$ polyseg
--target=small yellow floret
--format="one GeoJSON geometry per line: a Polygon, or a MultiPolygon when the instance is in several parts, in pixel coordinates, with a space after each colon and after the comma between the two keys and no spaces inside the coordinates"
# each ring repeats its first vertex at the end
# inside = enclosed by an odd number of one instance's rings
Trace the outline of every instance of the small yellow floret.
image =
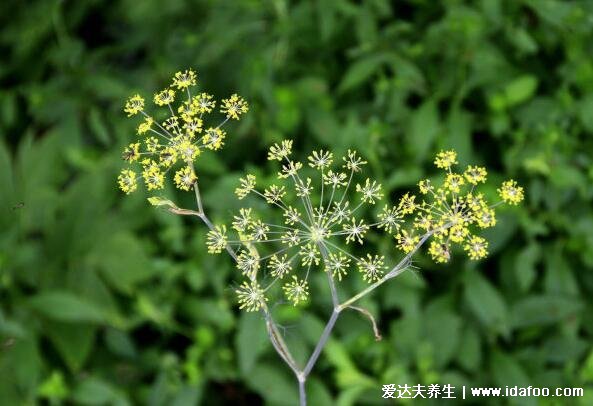
{"type": "Polygon", "coordinates": [[[144,99],[140,96],[137,94],[127,99],[124,109],[124,110],[128,115],[128,117],[135,115],[143,110],[144,104],[144,99]]]}
{"type": "Polygon", "coordinates": [[[485,257],[489,253],[487,252],[488,242],[484,238],[477,236],[472,236],[464,247],[464,250],[467,251],[469,257],[473,260],[477,260],[485,257]]]}
{"type": "Polygon", "coordinates": [[[118,177],[118,182],[121,190],[127,194],[131,193],[137,189],[136,173],[133,170],[123,169],[118,177]]]}
{"type": "Polygon", "coordinates": [[[486,182],[487,172],[485,168],[477,166],[473,166],[469,165],[464,173],[465,179],[471,184],[476,185],[480,182],[486,182]]]}
{"type": "Polygon", "coordinates": [[[212,150],[218,150],[224,145],[224,141],[226,133],[222,129],[218,128],[208,128],[205,132],[202,138],[202,141],[205,147],[212,150]]]}
{"type": "Polygon", "coordinates": [[[240,115],[247,112],[249,110],[247,102],[241,97],[234,93],[229,99],[223,99],[222,101],[221,112],[226,115],[226,117],[238,120],[240,115]]]}
{"type": "Polygon", "coordinates": [[[509,204],[516,205],[521,202],[524,198],[524,192],[523,187],[517,185],[516,181],[511,179],[506,181],[502,184],[501,188],[497,189],[500,196],[505,202],[509,204]]]}
{"type": "Polygon", "coordinates": [[[458,154],[453,150],[449,150],[447,151],[442,151],[438,153],[435,159],[434,164],[439,168],[448,169],[453,165],[458,163],[456,159],[458,154]]]}
{"type": "Polygon", "coordinates": [[[196,74],[193,70],[189,69],[183,72],[176,72],[173,80],[173,85],[177,87],[177,89],[185,89],[191,86],[196,85],[196,74]]]}
{"type": "Polygon", "coordinates": [[[186,166],[176,172],[174,178],[175,183],[178,188],[185,191],[189,191],[193,186],[197,178],[194,172],[192,167],[186,166]]]}
{"type": "Polygon", "coordinates": [[[154,103],[160,106],[164,106],[173,103],[175,96],[175,94],[174,90],[167,88],[158,93],[157,92],[154,96],[154,103]]]}

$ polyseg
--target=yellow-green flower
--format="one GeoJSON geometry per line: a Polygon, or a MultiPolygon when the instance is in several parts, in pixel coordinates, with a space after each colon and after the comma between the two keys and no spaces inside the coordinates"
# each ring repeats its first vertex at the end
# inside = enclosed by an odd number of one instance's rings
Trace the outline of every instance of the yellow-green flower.
{"type": "Polygon", "coordinates": [[[486,169],[482,167],[477,166],[473,166],[469,165],[463,174],[465,178],[470,184],[476,185],[481,182],[483,183],[486,181],[487,173],[486,169]]]}
{"type": "Polygon", "coordinates": [[[216,102],[213,98],[213,96],[206,93],[202,93],[192,99],[191,103],[194,109],[200,114],[209,113],[215,108],[216,102]]]}
{"type": "Polygon", "coordinates": [[[426,194],[433,191],[434,189],[430,180],[429,179],[426,179],[422,180],[418,183],[419,189],[422,194],[426,194]]]}
{"type": "Polygon", "coordinates": [[[307,281],[303,279],[299,280],[296,276],[292,275],[292,281],[287,283],[282,287],[288,300],[292,302],[294,306],[295,306],[304,301],[306,301],[309,295],[308,285],[307,281]]]}
{"type": "Polygon", "coordinates": [[[140,146],[140,143],[131,143],[125,148],[123,153],[122,156],[123,159],[129,162],[133,162],[137,160],[140,156],[139,150],[140,146]]]}
{"type": "Polygon", "coordinates": [[[159,154],[160,164],[166,168],[170,167],[177,162],[178,155],[177,148],[173,147],[167,147],[163,149],[162,149],[160,153],[159,154]]]}
{"type": "Polygon", "coordinates": [[[454,173],[449,173],[446,177],[445,183],[445,187],[450,191],[454,193],[459,193],[461,188],[465,183],[464,179],[461,175],[454,173]]]}
{"type": "Polygon", "coordinates": [[[256,184],[256,178],[253,174],[249,174],[244,178],[240,178],[240,186],[235,189],[235,193],[239,199],[243,199],[245,197],[255,188],[256,184]]]}
{"type": "Polygon", "coordinates": [[[152,124],[153,126],[154,121],[152,117],[146,117],[144,121],[138,127],[137,131],[138,135],[142,135],[151,130],[152,124]]]}
{"type": "Polygon", "coordinates": [[[225,132],[219,128],[210,128],[205,131],[203,138],[203,144],[209,149],[213,150],[217,150],[221,148],[224,144],[225,132]]]}
{"type": "Polygon", "coordinates": [[[363,274],[363,279],[368,282],[373,282],[377,281],[381,279],[384,273],[385,266],[384,265],[384,256],[374,255],[367,254],[366,258],[361,258],[358,263],[358,267],[359,271],[363,274]]]}
{"type": "Polygon", "coordinates": [[[177,89],[185,89],[196,84],[196,74],[193,70],[189,69],[182,72],[180,71],[176,73],[173,79],[173,85],[177,87],[177,89]]]}
{"type": "Polygon", "coordinates": [[[397,245],[404,253],[408,253],[412,251],[418,243],[420,239],[418,235],[414,235],[406,230],[401,230],[396,236],[397,245]]]}
{"type": "Polygon", "coordinates": [[[286,158],[291,154],[292,150],[292,140],[283,140],[280,144],[276,144],[272,145],[269,149],[268,156],[268,160],[276,160],[281,161],[286,158]]]}
{"type": "Polygon", "coordinates": [[[245,282],[237,289],[235,291],[238,297],[239,309],[243,309],[249,312],[259,311],[264,304],[268,300],[264,295],[264,293],[259,284],[255,281],[249,282],[251,283],[245,282]]]}
{"type": "Polygon", "coordinates": [[[417,206],[415,202],[416,195],[410,195],[409,193],[405,193],[401,198],[398,204],[398,210],[400,210],[403,215],[410,214],[411,214],[416,210],[417,206]]]}
{"type": "Polygon", "coordinates": [[[129,194],[137,189],[137,185],[136,174],[133,170],[123,169],[118,177],[118,182],[121,190],[127,194],[129,194]]]}
{"type": "Polygon", "coordinates": [[[175,91],[171,89],[167,88],[159,92],[154,95],[154,103],[159,106],[162,106],[169,105],[174,102],[175,96],[175,91]]]}
{"type": "Polygon", "coordinates": [[[308,157],[309,165],[314,168],[319,169],[324,169],[328,167],[332,164],[333,160],[333,154],[330,152],[322,150],[317,151],[313,151],[311,155],[308,157]]]}
{"type": "Polygon", "coordinates": [[[222,101],[221,112],[226,115],[226,117],[238,120],[240,115],[248,111],[248,106],[245,100],[241,97],[234,93],[229,99],[223,99],[222,101]]]}
{"type": "Polygon", "coordinates": [[[440,240],[433,240],[430,244],[428,251],[434,261],[438,263],[445,263],[449,261],[450,257],[449,245],[440,240]]]}
{"type": "MultiPolygon", "coordinates": [[[[190,190],[196,175],[191,168],[203,149],[216,150],[222,148],[226,134],[222,127],[228,118],[208,128],[204,136],[197,137],[204,129],[205,115],[213,111],[216,103],[212,96],[204,92],[192,97],[190,87],[197,85],[196,73],[190,69],[176,73],[173,78],[173,84],[154,95],[154,103],[159,106],[166,106],[167,116],[157,120],[144,111],[144,99],[136,94],[126,101],[124,110],[129,117],[142,112],[144,119],[135,127],[138,135],[151,134],[141,141],[128,145],[123,152],[123,159],[131,163],[139,161],[142,167],[142,177],[148,190],[164,188],[164,180],[171,170],[172,178],[177,187],[183,190],[190,190]],[[176,164],[181,161],[184,167],[175,169],[176,164]],[[176,94],[175,89],[183,91],[176,94]],[[183,100],[175,101],[178,97],[183,100]]],[[[234,95],[225,102],[227,113],[235,118],[247,111],[246,103],[238,95],[234,95]]],[[[137,187],[125,186],[128,193],[137,187]]]]}
{"type": "Polygon", "coordinates": [[[348,256],[341,252],[337,253],[330,253],[327,260],[325,264],[325,269],[327,272],[331,272],[332,276],[338,279],[340,282],[347,273],[351,260],[348,256]]]}
{"type": "Polygon", "coordinates": [[[260,258],[253,252],[242,250],[239,254],[237,258],[237,268],[246,276],[250,279],[254,279],[260,267],[260,258]]]}
{"type": "Polygon", "coordinates": [[[176,172],[174,178],[175,183],[178,188],[185,191],[189,191],[193,186],[197,178],[192,167],[186,166],[176,172]]]}
{"type": "Polygon", "coordinates": [[[271,276],[281,279],[292,271],[292,267],[289,260],[287,258],[289,257],[285,254],[283,255],[272,255],[268,263],[268,267],[271,271],[271,276]]]}
{"type": "Polygon", "coordinates": [[[140,95],[136,94],[128,99],[125,104],[124,108],[124,112],[128,113],[128,117],[135,115],[143,110],[144,106],[144,100],[140,95]]]}
{"type": "Polygon", "coordinates": [[[395,230],[396,231],[400,229],[401,225],[404,221],[404,213],[398,208],[385,205],[380,214],[378,214],[379,223],[376,227],[384,229],[388,234],[395,230]]]}
{"type": "Polygon", "coordinates": [[[477,260],[485,257],[489,253],[487,252],[488,242],[484,238],[477,236],[472,236],[466,244],[465,244],[464,248],[467,252],[469,257],[473,260],[477,260]]]}
{"type": "Polygon", "coordinates": [[[148,190],[156,190],[164,188],[164,175],[157,166],[151,165],[144,169],[142,174],[143,178],[148,190]]]}
{"type": "Polygon", "coordinates": [[[447,169],[451,167],[452,165],[457,164],[457,153],[451,149],[447,151],[442,151],[438,153],[435,159],[434,163],[438,168],[447,169]]]}
{"type": "Polygon", "coordinates": [[[512,205],[516,205],[522,201],[524,197],[523,187],[517,185],[516,181],[511,179],[504,182],[498,190],[497,190],[501,198],[507,203],[512,205]]]}
{"type": "Polygon", "coordinates": [[[214,229],[209,231],[207,235],[207,240],[206,244],[208,248],[208,253],[220,253],[226,248],[228,239],[226,226],[222,225],[220,226],[215,226],[214,229]]]}
{"type": "Polygon", "coordinates": [[[312,264],[319,265],[320,261],[320,253],[318,247],[314,244],[310,243],[303,246],[299,252],[299,254],[301,257],[301,261],[303,266],[311,266],[312,264]]]}
{"type": "Polygon", "coordinates": [[[366,203],[375,204],[375,200],[379,200],[383,197],[383,193],[381,191],[381,184],[377,183],[376,181],[372,181],[368,178],[367,178],[364,185],[358,184],[356,186],[356,191],[361,194],[361,200],[366,203]]]}

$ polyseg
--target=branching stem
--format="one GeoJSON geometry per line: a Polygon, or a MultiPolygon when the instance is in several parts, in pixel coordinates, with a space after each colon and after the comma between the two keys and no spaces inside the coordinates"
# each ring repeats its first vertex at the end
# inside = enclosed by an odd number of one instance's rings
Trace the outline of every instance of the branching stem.
{"type": "MultiPolygon", "coordinates": [[[[382,284],[404,272],[409,266],[411,258],[426,241],[436,230],[425,233],[416,245],[404,258],[379,280],[370,285],[365,289],[342,303],[340,303],[332,274],[328,271],[328,282],[332,298],[333,308],[332,312],[315,347],[304,368],[300,369],[282,336],[266,304],[262,303],[262,312],[264,316],[270,342],[283,361],[289,366],[297,378],[299,391],[299,406],[306,406],[306,380],[314,367],[321,353],[327,344],[334,326],[343,310],[349,308],[360,312],[368,318],[371,322],[375,338],[380,341],[381,336],[374,318],[370,312],[363,308],[351,305],[367,295],[382,284]]],[[[198,211],[176,208],[169,208],[170,212],[181,215],[190,215],[199,217],[210,230],[214,230],[214,226],[205,213],[198,185],[196,181],[194,188],[198,211]]],[[[236,263],[237,255],[231,246],[227,243],[226,250],[236,263]]],[[[326,246],[322,243],[318,245],[325,261],[328,255],[326,246]]],[[[452,224],[447,224],[441,228],[448,228],[452,224]]]]}

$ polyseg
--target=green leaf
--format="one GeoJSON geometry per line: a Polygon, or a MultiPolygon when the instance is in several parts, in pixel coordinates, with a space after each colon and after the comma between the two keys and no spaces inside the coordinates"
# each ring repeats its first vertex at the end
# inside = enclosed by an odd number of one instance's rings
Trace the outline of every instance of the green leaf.
{"type": "Polygon", "coordinates": [[[268,344],[266,328],[263,320],[259,314],[243,312],[239,320],[237,332],[235,339],[235,346],[238,356],[238,361],[241,372],[245,375],[249,374],[253,368],[258,358],[267,347],[268,344]]]}
{"type": "Polygon", "coordinates": [[[471,371],[476,371],[479,367],[482,361],[482,355],[480,337],[476,331],[468,328],[465,331],[462,336],[459,348],[464,350],[458,352],[457,361],[465,368],[471,371]]]}
{"type": "Polygon", "coordinates": [[[515,260],[515,273],[519,288],[522,293],[530,289],[536,277],[536,271],[535,266],[540,257],[540,253],[541,251],[539,245],[532,243],[520,251],[515,260]]]}
{"type": "Polygon", "coordinates": [[[178,208],[171,200],[165,199],[157,196],[154,196],[147,198],[148,201],[151,205],[156,206],[167,206],[174,209],[178,209],[178,208]]]}
{"type": "Polygon", "coordinates": [[[110,385],[102,380],[95,377],[88,377],[76,387],[72,395],[73,399],[80,404],[89,405],[102,405],[113,401],[117,396],[115,389],[110,385]]]}
{"type": "Polygon", "coordinates": [[[520,300],[513,305],[511,312],[512,325],[515,327],[522,327],[551,324],[571,318],[577,314],[582,309],[582,304],[580,301],[570,298],[552,295],[535,295],[520,300]]]}
{"type": "Polygon", "coordinates": [[[529,75],[525,75],[515,79],[504,88],[504,94],[507,107],[511,107],[528,100],[534,95],[538,85],[538,80],[535,76],[529,75]]]}
{"type": "Polygon", "coordinates": [[[507,385],[512,386],[524,387],[525,388],[530,385],[529,379],[522,367],[516,360],[516,358],[503,353],[499,351],[493,351],[491,356],[490,365],[490,369],[494,379],[494,382],[499,386],[503,387],[507,385]]]}
{"type": "Polygon", "coordinates": [[[49,319],[65,322],[79,322],[102,323],[105,321],[105,316],[101,308],[90,302],[67,291],[46,291],[35,296],[29,300],[29,305],[38,312],[49,319]]]}
{"type": "Polygon", "coordinates": [[[298,404],[298,387],[296,378],[292,377],[287,377],[286,371],[284,365],[276,364],[272,365],[264,363],[259,363],[246,377],[247,383],[252,389],[258,393],[268,402],[272,402],[278,405],[285,405],[290,406],[298,404]]]}
{"type": "Polygon", "coordinates": [[[76,372],[82,368],[92,351],[96,333],[96,327],[90,325],[54,322],[45,322],[45,332],[70,370],[76,372]]]}
{"type": "Polygon", "coordinates": [[[143,247],[138,239],[128,232],[119,232],[111,235],[107,240],[97,242],[95,249],[89,258],[89,262],[99,268],[101,272],[113,287],[125,293],[131,293],[134,289],[136,285],[149,279],[158,273],[158,269],[151,264],[143,247]]]}
{"type": "Polygon", "coordinates": [[[421,161],[425,159],[436,137],[440,130],[440,124],[436,101],[431,99],[425,102],[418,110],[413,113],[410,124],[407,137],[408,137],[407,144],[416,161],[421,161]]]}
{"type": "Polygon", "coordinates": [[[474,271],[469,271],[465,274],[464,285],[464,293],[465,299],[473,313],[481,322],[495,331],[506,335],[509,331],[508,326],[508,313],[506,304],[502,296],[496,288],[478,272],[474,271]]]}
{"type": "Polygon", "coordinates": [[[388,59],[386,54],[374,54],[376,55],[366,56],[350,65],[338,87],[338,92],[343,93],[356,87],[369,80],[388,59]]]}
{"type": "Polygon", "coordinates": [[[440,367],[446,365],[452,357],[456,354],[459,343],[459,334],[461,327],[461,321],[459,317],[450,310],[447,298],[441,298],[434,301],[427,307],[423,316],[425,321],[424,326],[424,337],[431,343],[434,350],[434,359],[436,366],[440,367]]]}

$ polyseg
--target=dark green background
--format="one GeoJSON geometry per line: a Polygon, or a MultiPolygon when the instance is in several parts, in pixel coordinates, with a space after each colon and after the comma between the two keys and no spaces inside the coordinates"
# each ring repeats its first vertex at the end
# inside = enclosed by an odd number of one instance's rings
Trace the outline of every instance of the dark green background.
{"type": "MultiPolygon", "coordinates": [[[[252,106],[244,120],[230,125],[227,146],[218,154],[203,154],[198,163],[207,209],[214,220],[225,220],[238,203],[231,194],[240,173],[266,167],[265,150],[274,141],[294,137],[299,155],[319,146],[339,153],[348,148],[358,148],[393,199],[414,186],[422,176],[433,173],[432,155],[441,148],[457,148],[461,163],[481,163],[489,168],[492,187],[506,177],[515,177],[527,190],[523,206],[502,211],[496,229],[489,233],[491,257],[475,264],[458,255],[446,267],[418,258],[419,269],[382,287],[362,303],[376,315],[385,339],[377,344],[365,318],[345,313],[308,384],[311,405],[381,404],[382,383],[584,387],[587,398],[579,404],[593,403],[593,185],[593,3],[552,0],[410,1],[183,1],[179,0],[63,1],[10,1],[0,3],[0,400],[6,406],[37,403],[186,405],[197,404],[294,404],[297,383],[267,343],[261,317],[237,312],[232,289],[239,276],[227,257],[206,255],[203,226],[192,219],[176,217],[148,206],[143,191],[127,198],[115,188],[122,146],[134,139],[135,120],[124,117],[123,100],[136,91],[148,97],[168,83],[173,72],[190,67],[198,71],[201,87],[222,99],[237,90],[252,106]]],[[[314,344],[329,313],[328,297],[318,293],[305,310],[274,306],[290,344],[301,360],[314,344]]],[[[357,277],[342,285],[342,298],[364,285],[357,277]]],[[[192,207],[191,194],[165,191],[181,205],[192,207]]],[[[396,256],[392,240],[380,240],[381,247],[396,256]]],[[[536,404],[536,400],[516,399],[518,404],[536,404]]]]}

